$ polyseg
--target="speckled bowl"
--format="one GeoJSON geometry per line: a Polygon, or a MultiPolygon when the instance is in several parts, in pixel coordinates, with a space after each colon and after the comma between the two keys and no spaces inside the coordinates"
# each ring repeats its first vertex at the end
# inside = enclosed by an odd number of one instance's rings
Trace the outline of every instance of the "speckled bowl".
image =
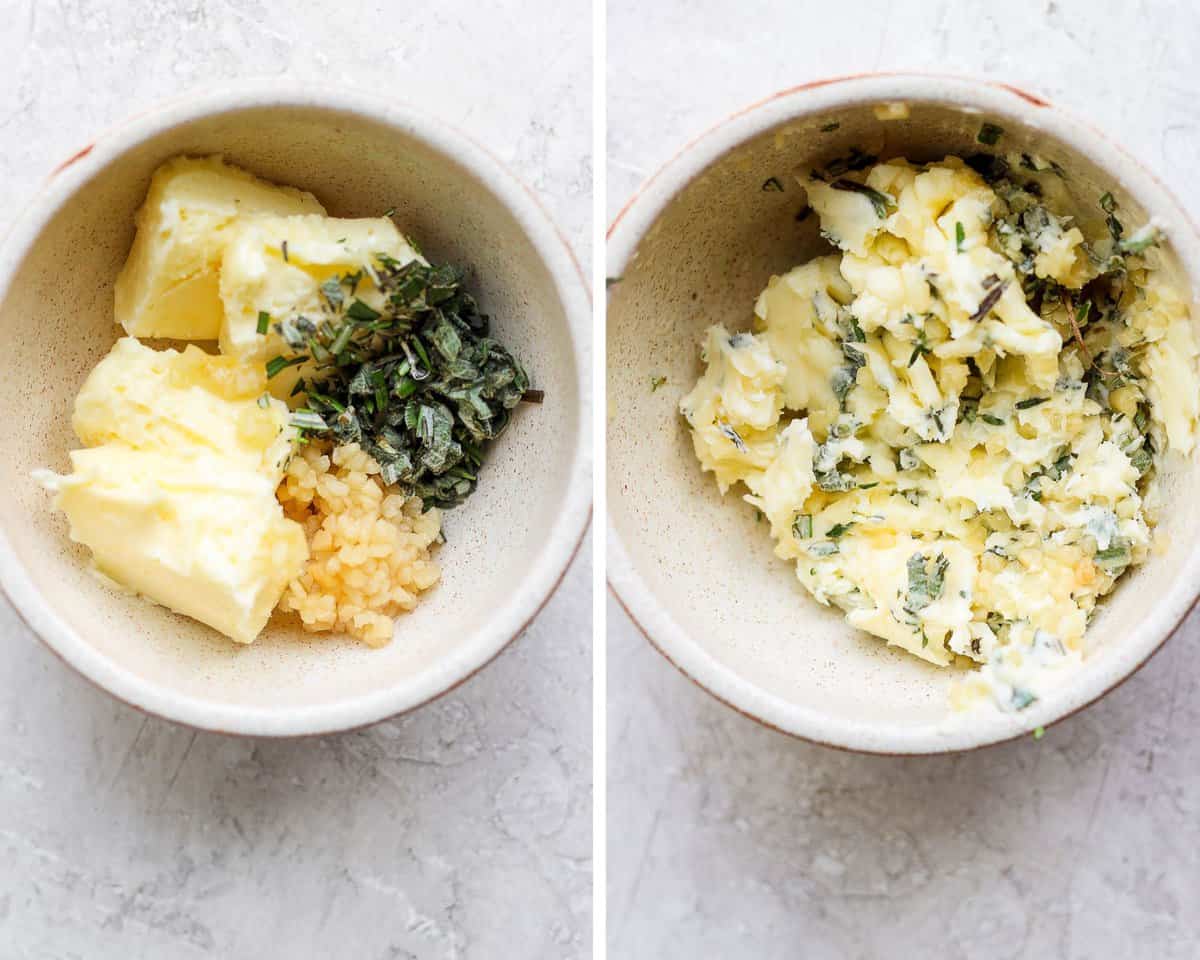
{"type": "Polygon", "coordinates": [[[802,589],[789,565],[775,558],[766,532],[732,492],[722,501],[711,475],[702,475],[676,404],[699,373],[698,348],[701,332],[714,322],[745,330],[755,297],[771,276],[826,250],[813,217],[796,222],[805,197],[793,175],[859,147],[884,158],[903,155],[917,161],[974,153],[983,120],[1004,128],[1000,149],[1036,152],[1063,165],[1087,231],[1103,230],[1096,198],[1111,188],[1129,224],[1155,215],[1171,237],[1177,280],[1195,290],[1200,282],[1200,237],[1182,209],[1154,177],[1106,137],[1033,96],[1000,86],[946,77],[878,75],[805,85],[749,106],[688,146],[640,190],[611,227],[607,257],[610,280],[607,334],[608,575],[613,591],[653,643],[684,672],[730,706],[783,731],[835,746],[873,752],[928,753],[982,746],[1046,725],[1088,704],[1132,673],[1165,641],[1196,600],[1200,579],[1200,506],[1196,463],[1173,462],[1162,479],[1165,495],[1159,553],[1125,579],[1091,624],[1091,653],[1070,681],[1020,714],[988,709],[955,714],[947,702],[953,671],[939,670],[848,627],[838,611],[820,606],[802,589]],[[908,104],[908,119],[880,120],[875,109],[893,101],[908,104]]]}
{"type": "Polygon", "coordinates": [[[587,524],[590,502],[590,303],[582,275],[563,239],[534,198],[491,154],[459,132],[418,111],[347,92],[307,91],[271,86],[245,87],[165,105],[101,137],[57,170],[0,251],[0,402],[9,413],[0,422],[0,483],[8,493],[0,508],[0,583],[24,619],[63,659],[112,694],[141,709],[202,728],[256,735],[314,734],[359,726],[420,705],[461,682],[491,660],[535,616],[563,575],[587,524]],[[159,163],[180,154],[219,153],[263,177],[313,191],[335,216],[376,216],[390,207],[430,258],[464,265],[469,286],[547,397],[542,406],[522,408],[489,457],[477,494],[444,519],[448,543],[437,551],[444,578],[414,612],[401,618],[393,644],[376,651],[348,640],[314,639],[282,617],[251,647],[238,646],[201,625],[103,585],[88,572],[87,552],[68,543],[65,522],[29,474],[37,467],[67,470],[69,449],[78,445],[69,424],[73,398],[88,372],[114,343],[113,282],[131,244],[135,212],[159,163]]]}

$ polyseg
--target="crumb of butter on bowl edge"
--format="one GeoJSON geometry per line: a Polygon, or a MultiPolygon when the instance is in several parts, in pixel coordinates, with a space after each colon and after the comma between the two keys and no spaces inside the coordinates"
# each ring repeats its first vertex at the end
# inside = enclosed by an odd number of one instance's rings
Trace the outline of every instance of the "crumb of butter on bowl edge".
{"type": "MultiPolygon", "coordinates": [[[[957,706],[988,700],[1004,711],[1022,711],[1044,695],[1086,655],[1085,631],[1098,603],[1151,550],[1157,470],[1164,458],[1192,455],[1200,403],[1194,339],[1186,299],[1160,272],[1157,227],[1126,233],[1110,192],[1097,199],[1101,235],[1086,238],[1064,205],[1061,167],[1020,153],[917,165],[898,159],[880,164],[860,152],[803,181],[824,235],[838,249],[771,279],[755,305],[753,329],[739,333],[711,326],[703,343],[704,374],[680,403],[702,468],[713,473],[722,493],[737,483],[768,523],[777,556],[793,563],[799,581],[820,603],[839,606],[850,624],[934,665],[968,667],[951,700],[957,706]]],[[[989,123],[979,141],[993,144],[1004,132],[989,123]]]]}

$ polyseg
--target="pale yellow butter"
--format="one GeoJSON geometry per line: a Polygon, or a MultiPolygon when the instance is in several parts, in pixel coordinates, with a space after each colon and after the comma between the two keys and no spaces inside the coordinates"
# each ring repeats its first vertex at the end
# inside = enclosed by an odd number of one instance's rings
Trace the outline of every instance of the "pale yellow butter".
{"type": "Polygon", "coordinates": [[[151,349],[133,338],[122,338],[88,376],[76,399],[72,427],[86,447],[116,442],[140,449],[185,456],[209,454],[228,458],[279,482],[297,432],[288,425],[288,410],[280,400],[264,399],[266,376],[261,366],[246,364],[234,358],[211,355],[192,344],[180,351],[151,349]]]}
{"type": "Polygon", "coordinates": [[[68,516],[71,539],[90,548],[98,572],[147,598],[211,626],[240,643],[251,643],[263,628],[288,583],[303,570],[309,553],[301,525],[286,519],[274,495],[274,480],[233,460],[206,454],[191,458],[108,443],[101,447],[72,451],[72,474],[46,479],[46,485],[56,491],[55,505],[68,516]]]}
{"type": "MultiPolygon", "coordinates": [[[[275,328],[276,323],[302,315],[319,324],[329,315],[329,306],[319,287],[331,277],[354,273],[376,263],[376,256],[382,253],[404,264],[420,257],[389,218],[339,219],[319,216],[261,217],[242,222],[233,231],[222,262],[220,288],[224,317],[220,332],[221,352],[259,365],[289,350],[275,328]],[[260,312],[269,316],[267,334],[258,333],[260,312]]],[[[383,298],[367,269],[352,294],[374,308],[380,308],[383,298]]],[[[272,392],[285,397],[299,374],[291,367],[271,380],[272,392]]]]}
{"type": "Polygon", "coordinates": [[[73,422],[80,439],[91,448],[72,452],[72,474],[62,477],[43,471],[38,478],[57,495],[54,504],[68,516],[71,539],[90,548],[98,572],[156,602],[216,628],[238,642],[249,643],[260,633],[288,583],[302,571],[309,555],[302,526],[286,518],[274,494],[295,437],[284,403],[264,397],[266,376],[260,367],[208,354],[192,345],[182,352],[154,350],[125,337],[92,372],[77,398],[73,422]]]}
{"type": "Polygon", "coordinates": [[[196,340],[216,339],[220,331],[222,308],[219,294],[218,271],[230,228],[244,217],[256,215],[321,214],[325,210],[313,195],[295,188],[274,185],[214,156],[202,158],[179,157],[166,162],[154,172],[146,199],[136,215],[137,232],[127,260],[115,283],[115,319],[133,336],[196,340]]]}

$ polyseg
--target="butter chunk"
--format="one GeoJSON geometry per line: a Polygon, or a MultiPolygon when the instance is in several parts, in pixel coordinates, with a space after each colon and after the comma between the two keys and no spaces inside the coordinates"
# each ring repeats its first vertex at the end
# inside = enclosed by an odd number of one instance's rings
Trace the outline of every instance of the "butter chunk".
{"type": "Polygon", "coordinates": [[[303,571],[309,553],[303,527],[285,517],[275,497],[275,481],[237,461],[207,454],[191,459],[114,444],[71,452],[72,473],[64,477],[43,477],[43,482],[56,492],[55,505],[68,516],[71,539],[91,549],[97,571],[149,599],[213,627],[239,643],[251,643],[263,629],[288,583],[303,571]]]}
{"type": "Polygon", "coordinates": [[[222,317],[218,270],[231,227],[248,215],[324,214],[324,208],[311,194],[294,188],[274,185],[214,156],[201,158],[177,157],[161,165],[153,175],[147,196],[136,216],[136,234],[129,256],[117,279],[115,293],[115,319],[131,336],[199,340],[217,339],[222,317]]]}
{"type": "MultiPolygon", "coordinates": [[[[260,364],[289,351],[274,325],[289,318],[304,316],[318,323],[330,313],[320,287],[327,279],[375,266],[377,254],[386,254],[402,264],[421,258],[389,218],[339,219],[315,216],[249,218],[235,226],[222,262],[220,288],[224,319],[219,336],[222,353],[260,364]],[[258,333],[260,312],[270,316],[267,334],[258,333]]],[[[366,270],[353,295],[377,309],[384,299],[366,270]]],[[[295,368],[288,368],[271,380],[271,390],[284,397],[300,374],[295,368]]]]}
{"type": "Polygon", "coordinates": [[[211,355],[191,344],[183,350],[154,350],[129,337],[120,339],[87,378],[75,402],[73,426],[81,442],[89,447],[118,442],[137,449],[187,457],[216,454],[262,474],[274,484],[279,483],[297,431],[289,425],[287,406],[277,399],[263,400],[267,381],[262,365],[243,363],[236,358],[211,355]]]}

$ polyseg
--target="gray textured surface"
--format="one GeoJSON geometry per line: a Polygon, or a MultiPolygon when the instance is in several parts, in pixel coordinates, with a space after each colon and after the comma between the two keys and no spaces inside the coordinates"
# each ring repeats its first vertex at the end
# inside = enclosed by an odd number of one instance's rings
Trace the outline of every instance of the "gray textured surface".
{"type": "MultiPolygon", "coordinates": [[[[587,544],[554,599],[525,634],[487,670],[430,708],[358,733],[303,741],[258,742],[190,732],[121,707],[77,677],[36,642],[0,600],[0,942],[3,958],[349,957],[388,960],[403,958],[582,957],[590,955],[591,782],[590,549],[587,544]]],[[[591,44],[586,3],[545,0],[407,7],[354,0],[333,5],[257,3],[251,0],[111,2],[0,2],[0,231],[51,169],[105,127],[170,95],[251,75],[362,86],[422,103],[482,138],[539,193],[585,263],[590,255],[591,44]]]]}
{"type": "MultiPolygon", "coordinates": [[[[1111,957],[1180,960],[1200,956],[1200,741],[1200,614],[1144,670],[1104,701],[1033,739],[955,757],[911,759],[854,756],[796,742],[757,726],[710,699],[657,657],[612,601],[609,605],[609,940],[613,959],[731,957],[861,960],[928,955],[955,960],[1106,960],[1111,957]]],[[[805,80],[866,70],[906,68],[980,74],[1032,87],[1117,135],[1195,207],[1200,125],[1200,7],[1184,0],[1024,0],[1000,5],[969,0],[906,3],[797,0],[788,4],[691,2],[644,3],[616,0],[609,5],[609,213],[613,216],[633,189],[688,139],[746,103],[805,80]]]]}

